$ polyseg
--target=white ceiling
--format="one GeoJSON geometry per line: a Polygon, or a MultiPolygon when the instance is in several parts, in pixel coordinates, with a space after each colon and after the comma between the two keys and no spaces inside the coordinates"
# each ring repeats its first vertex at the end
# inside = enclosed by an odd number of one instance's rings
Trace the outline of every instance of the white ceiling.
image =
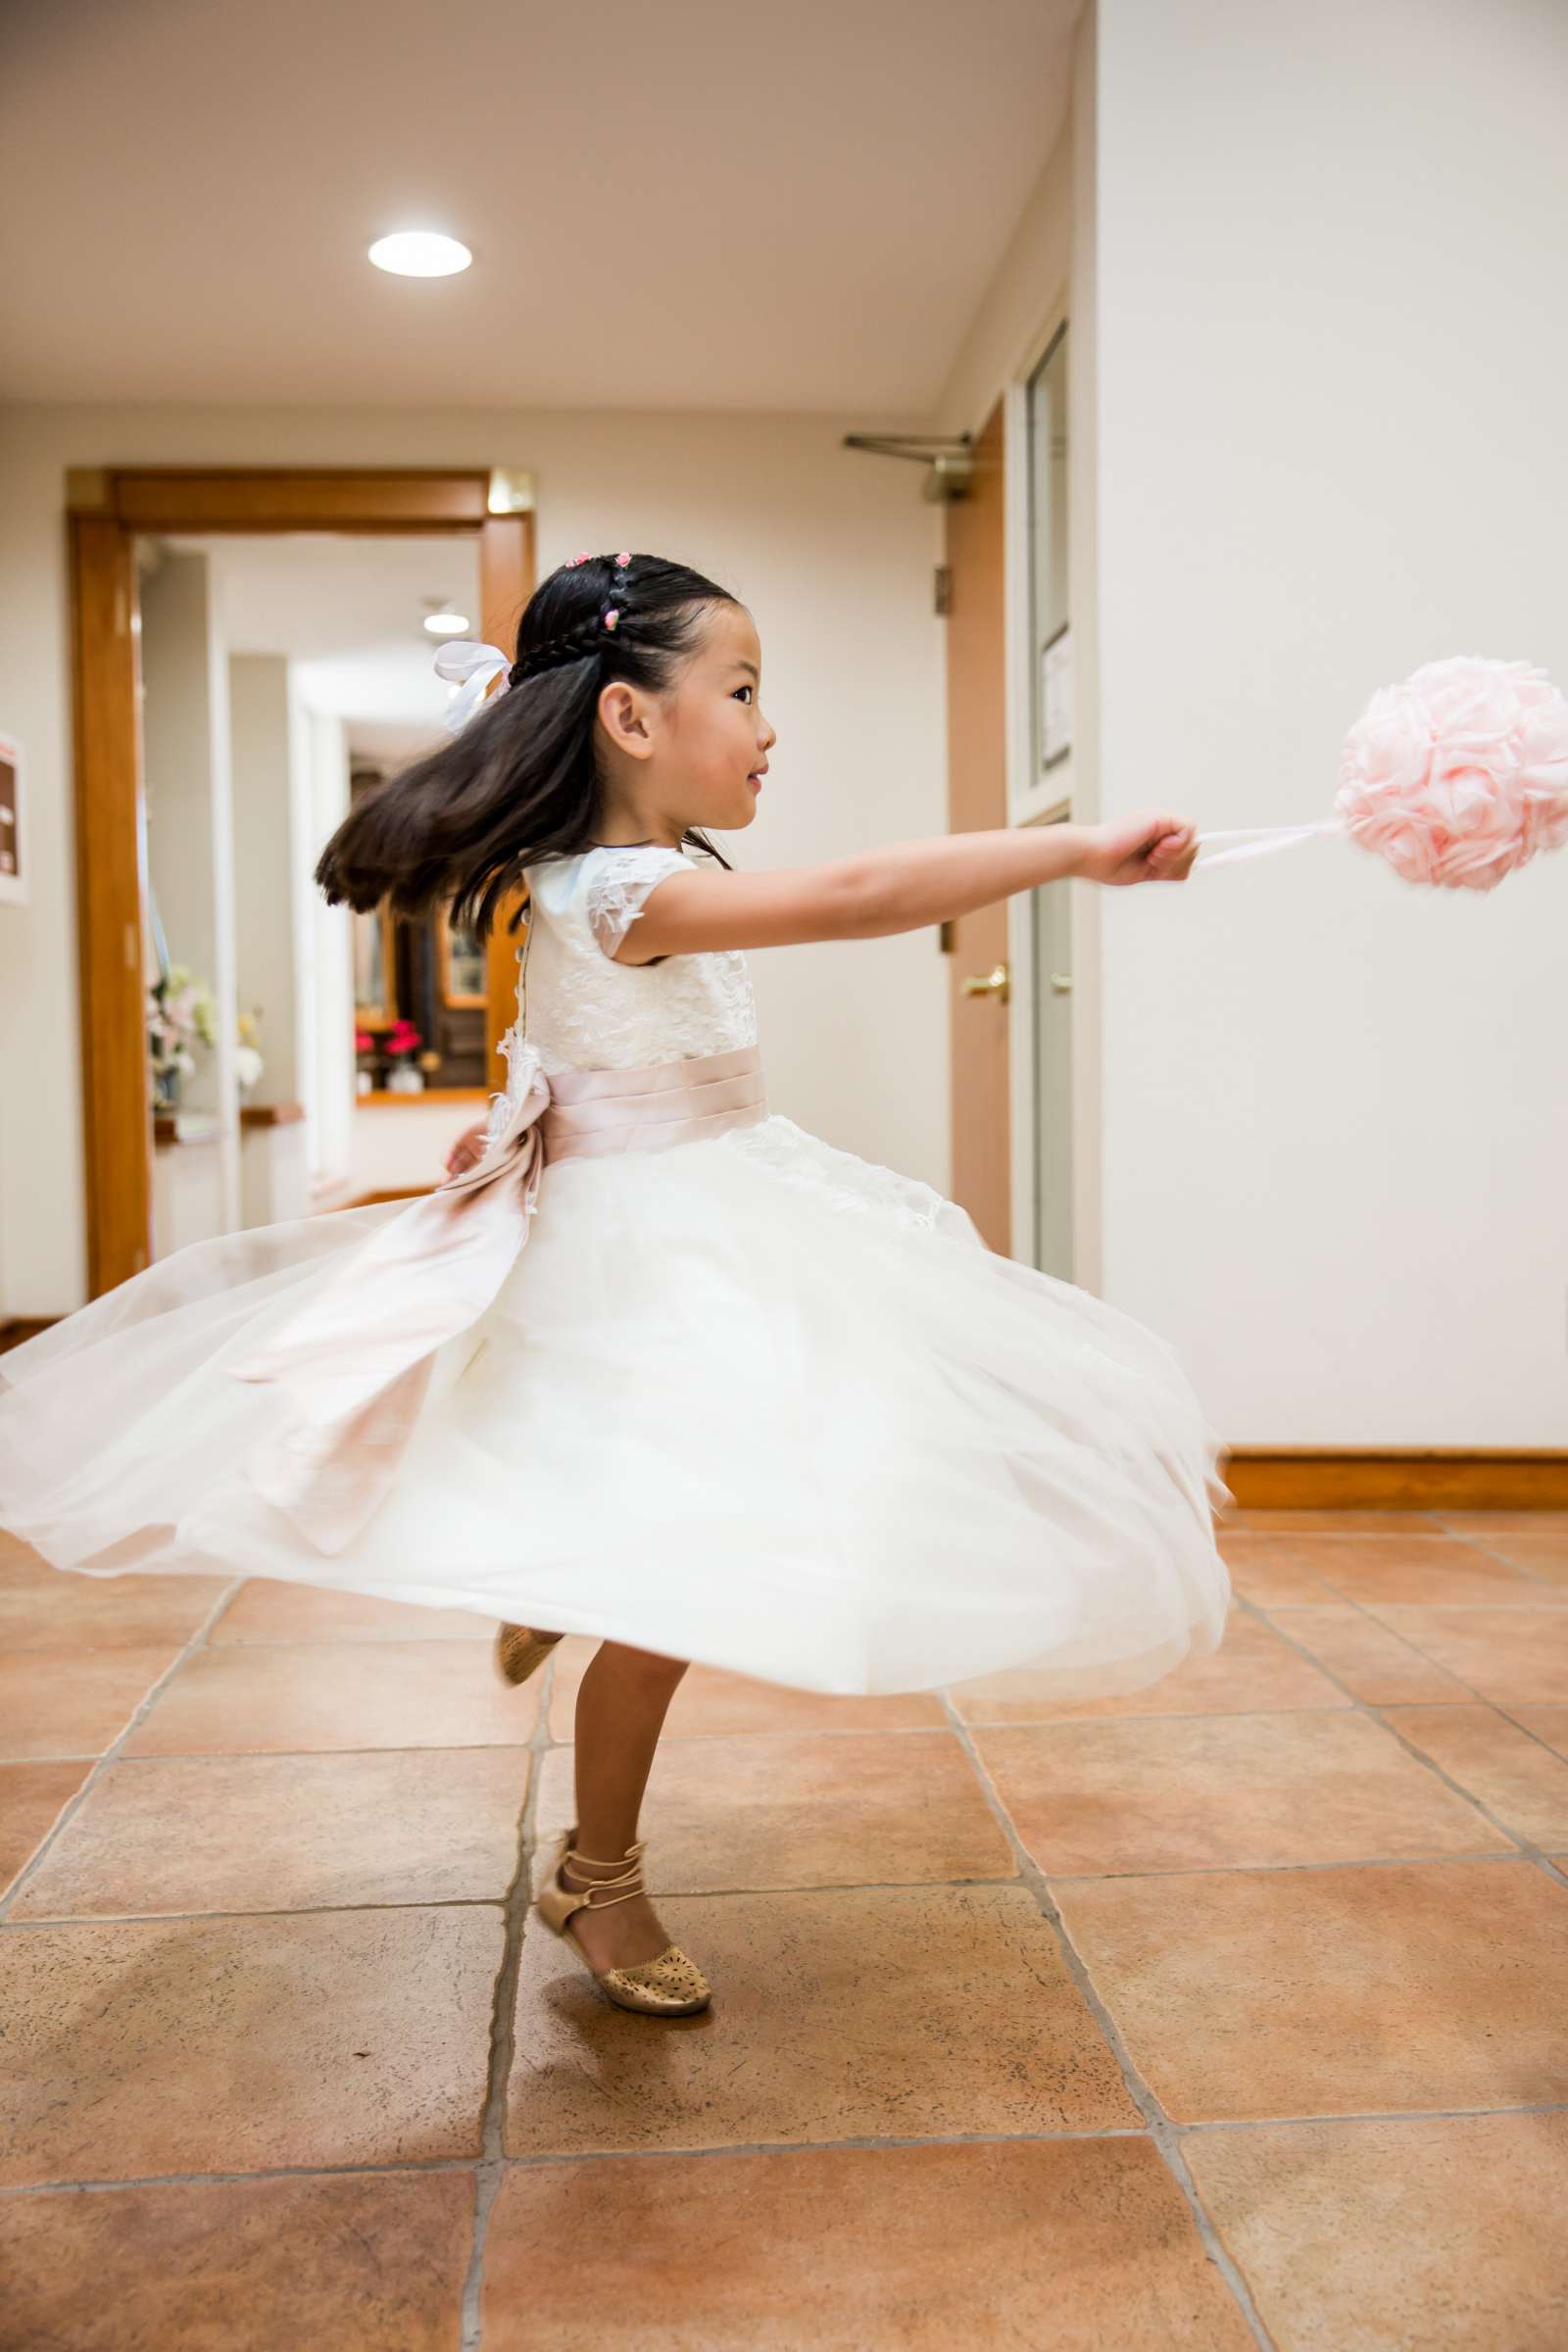
{"type": "Polygon", "coordinates": [[[169,535],[147,546],[208,554],[223,642],[230,653],[282,655],[292,660],[302,698],[310,708],[367,725],[350,725],[355,749],[402,751],[440,734],[450,690],[433,672],[439,643],[421,627],[427,599],[453,600],[479,636],[477,540],[300,533],[259,537],[169,535]]]}
{"type": "Polygon", "coordinates": [[[0,224],[0,396],[16,399],[859,412],[872,425],[922,416],[935,401],[1064,116],[1067,37],[1081,0],[798,0],[770,8],[719,0],[324,4],[319,0],[30,0],[2,11],[0,137],[10,194],[0,224]],[[394,280],[362,258],[372,237],[409,224],[444,228],[473,248],[474,268],[453,280],[394,280]]]}

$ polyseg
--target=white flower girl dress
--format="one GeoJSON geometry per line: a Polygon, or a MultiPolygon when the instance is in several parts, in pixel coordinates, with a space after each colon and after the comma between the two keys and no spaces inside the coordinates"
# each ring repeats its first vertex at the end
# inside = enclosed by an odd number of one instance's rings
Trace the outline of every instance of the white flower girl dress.
{"type": "Polygon", "coordinates": [[[229,1572],[291,1580],[607,1638],[819,1692],[917,1690],[1030,1664],[1065,1698],[1137,1688],[1218,1642],[1229,1597],[1211,1513],[1228,1502],[1219,1444],[1169,1346],[1095,1296],[987,1250],[965,1212],[927,1187],[828,1145],[766,1107],[746,957],[713,952],[626,966],[611,958],[651,889],[687,861],[683,851],[612,845],[534,866],[519,1017],[480,1164],[428,1196],[238,1233],[179,1250],[0,1359],[0,1523],[63,1570],[229,1572]]]}

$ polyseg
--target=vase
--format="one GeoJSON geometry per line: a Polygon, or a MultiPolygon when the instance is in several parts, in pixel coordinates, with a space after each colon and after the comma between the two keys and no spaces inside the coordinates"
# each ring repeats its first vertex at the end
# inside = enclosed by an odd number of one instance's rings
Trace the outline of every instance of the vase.
{"type": "Polygon", "coordinates": [[[386,1090],[391,1093],[412,1095],[421,1093],[424,1085],[423,1075],[416,1067],[407,1062],[393,1061],[386,1082],[386,1090]]]}
{"type": "Polygon", "coordinates": [[[155,1109],[172,1111],[180,1107],[183,1073],[177,1068],[171,1067],[153,1071],[153,1101],[155,1109]]]}

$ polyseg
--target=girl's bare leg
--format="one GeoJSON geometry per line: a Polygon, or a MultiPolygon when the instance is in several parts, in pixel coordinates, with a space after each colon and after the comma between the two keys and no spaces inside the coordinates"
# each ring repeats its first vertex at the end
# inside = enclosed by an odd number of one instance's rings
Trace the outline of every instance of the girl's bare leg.
{"type": "MultiPolygon", "coordinates": [[[[584,1676],[576,1701],[574,1753],[577,1820],[576,1849],[608,1868],[567,1863],[558,1875],[562,1886],[579,1890],[633,1867],[618,1859],[636,1839],[639,1813],[656,1747],[670,1701],[687,1667],[685,1662],[609,1641],[602,1642],[584,1676]]],[[[658,1955],[671,1942],[646,1894],[574,1913],[570,1929],[594,1969],[634,1966],[658,1955]]]]}

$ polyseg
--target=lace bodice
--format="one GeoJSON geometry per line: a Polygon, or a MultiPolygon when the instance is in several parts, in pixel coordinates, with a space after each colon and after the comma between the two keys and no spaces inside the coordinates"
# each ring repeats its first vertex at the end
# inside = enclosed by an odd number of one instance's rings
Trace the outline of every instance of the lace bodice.
{"type": "Polygon", "coordinates": [[[629,1068],[725,1052],[758,1043],[755,1004],[744,955],[732,951],[671,956],[644,965],[619,964],[612,957],[652,888],[668,875],[704,861],[677,849],[614,844],[527,868],[530,925],[519,979],[519,1026],[547,1074],[577,1068],[629,1068]]]}
{"type": "MultiPolygon", "coordinates": [[[[702,859],[662,847],[614,845],[527,868],[530,925],[519,980],[519,1029],[529,1051],[525,1057],[505,1045],[509,1065],[508,1095],[496,1097],[491,1123],[504,1122],[507,1101],[526,1083],[525,1064],[534,1054],[547,1077],[567,1069],[633,1068],[737,1050],[758,1043],[755,1005],[745,956],[737,951],[668,956],[641,966],[617,964],[612,956],[657,882],[702,859]]],[[[804,1191],[836,1212],[861,1214],[980,1244],[965,1212],[917,1180],[836,1148],[775,1112],[758,1123],[728,1130],[701,1149],[743,1154],[788,1188],[804,1191]]]]}

